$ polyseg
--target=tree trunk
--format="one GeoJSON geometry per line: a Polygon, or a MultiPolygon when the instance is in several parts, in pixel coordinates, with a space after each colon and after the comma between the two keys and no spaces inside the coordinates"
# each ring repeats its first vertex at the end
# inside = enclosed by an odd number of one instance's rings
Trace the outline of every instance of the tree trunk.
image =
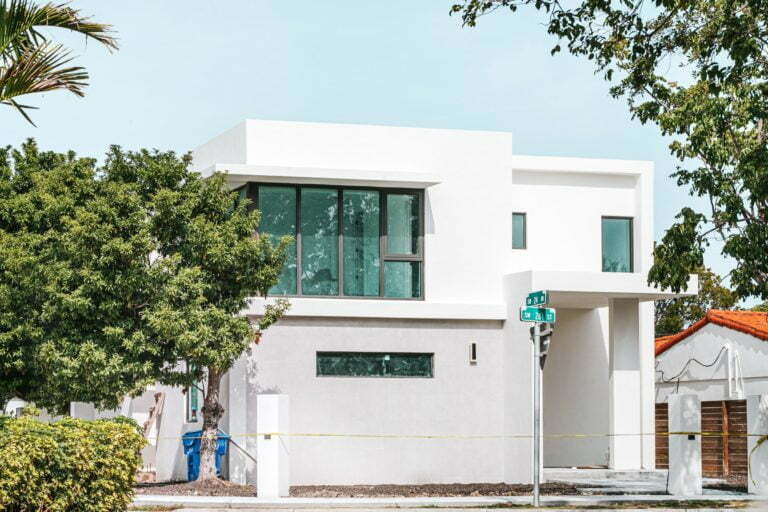
{"type": "Polygon", "coordinates": [[[208,381],[202,409],[203,427],[200,450],[200,464],[198,481],[209,480],[217,478],[215,459],[219,421],[224,411],[219,402],[220,384],[222,376],[218,371],[209,368],[208,373],[208,381]]]}

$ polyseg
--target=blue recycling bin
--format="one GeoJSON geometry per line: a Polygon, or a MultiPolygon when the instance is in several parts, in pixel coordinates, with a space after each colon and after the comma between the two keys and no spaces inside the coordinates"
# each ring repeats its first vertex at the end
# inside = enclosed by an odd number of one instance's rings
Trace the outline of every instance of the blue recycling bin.
{"type": "MultiPolygon", "coordinates": [[[[184,454],[187,458],[188,480],[192,481],[196,480],[199,474],[200,460],[200,450],[202,431],[193,431],[184,434],[182,437],[182,442],[184,450],[184,454]]],[[[217,445],[215,455],[215,463],[217,475],[220,476],[221,472],[221,461],[223,456],[227,454],[229,440],[230,436],[218,430],[217,439],[217,445]]]]}

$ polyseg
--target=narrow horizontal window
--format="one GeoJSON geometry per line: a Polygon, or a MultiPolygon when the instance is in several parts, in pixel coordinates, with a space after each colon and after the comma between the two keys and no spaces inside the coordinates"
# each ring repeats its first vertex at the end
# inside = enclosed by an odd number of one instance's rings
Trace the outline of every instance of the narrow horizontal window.
{"type": "Polygon", "coordinates": [[[316,352],[317,376],[376,377],[390,378],[403,377],[422,377],[429,378],[433,377],[433,365],[434,353],[393,353],[371,352],[316,352]]]}
{"type": "Polygon", "coordinates": [[[512,249],[526,249],[526,213],[512,213],[512,249]]]}
{"type": "Polygon", "coordinates": [[[633,272],[632,243],[632,218],[602,217],[602,272],[633,272]]]}

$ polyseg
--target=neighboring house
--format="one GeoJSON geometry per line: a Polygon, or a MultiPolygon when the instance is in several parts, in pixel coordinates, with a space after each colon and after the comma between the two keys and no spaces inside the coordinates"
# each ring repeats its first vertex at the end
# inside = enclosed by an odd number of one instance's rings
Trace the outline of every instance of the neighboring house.
{"type": "MultiPolygon", "coordinates": [[[[558,318],[544,374],[544,434],[620,434],[576,439],[548,438],[543,442],[546,466],[608,466],[618,469],[654,468],[653,300],[672,297],[647,285],[653,240],[653,168],[650,162],[513,155],[510,133],[247,120],[193,151],[193,166],[204,175],[227,171],[230,184],[262,212],[261,234],[295,236],[284,272],[270,296],[288,296],[292,306],[286,317],[264,334],[261,343],[240,359],[224,381],[224,429],[256,458],[256,395],[279,392],[290,396],[290,429],[293,433],[394,435],[403,437],[293,437],[290,441],[290,480],[293,485],[452,482],[531,482],[532,352],[527,323],[520,322],[518,311],[529,291],[548,290],[558,318]]],[[[179,435],[199,427],[199,395],[159,386],[165,404],[156,419],[158,480],[184,477],[179,435]]],[[[255,464],[238,449],[232,449],[226,471],[234,481],[254,481],[255,464]]],[[[247,315],[259,316],[265,299],[254,299],[247,315]]]]}
{"type": "Polygon", "coordinates": [[[13,398],[6,403],[2,412],[4,414],[8,416],[16,417],[20,416],[24,408],[28,405],[26,401],[17,398],[13,398]]]}
{"type": "MultiPolygon", "coordinates": [[[[705,317],[680,333],[656,339],[656,397],[657,431],[667,432],[667,397],[673,393],[698,395],[702,403],[702,432],[723,432],[729,436],[702,436],[703,471],[704,477],[723,478],[745,478],[747,470],[746,396],[768,394],[768,313],[710,310],[705,317]]],[[[667,436],[660,435],[657,440],[657,466],[662,468],[667,466],[667,436]]]]}

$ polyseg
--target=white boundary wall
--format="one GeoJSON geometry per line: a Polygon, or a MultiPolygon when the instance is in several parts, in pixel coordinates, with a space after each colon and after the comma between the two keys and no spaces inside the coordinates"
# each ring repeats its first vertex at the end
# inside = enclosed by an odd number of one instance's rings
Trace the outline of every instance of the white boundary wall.
{"type": "Polygon", "coordinates": [[[768,394],[754,395],[747,397],[747,420],[748,446],[747,452],[750,471],[748,475],[748,493],[753,494],[768,496],[768,441],[763,442],[758,446],[764,436],[768,435],[768,394]]]}

